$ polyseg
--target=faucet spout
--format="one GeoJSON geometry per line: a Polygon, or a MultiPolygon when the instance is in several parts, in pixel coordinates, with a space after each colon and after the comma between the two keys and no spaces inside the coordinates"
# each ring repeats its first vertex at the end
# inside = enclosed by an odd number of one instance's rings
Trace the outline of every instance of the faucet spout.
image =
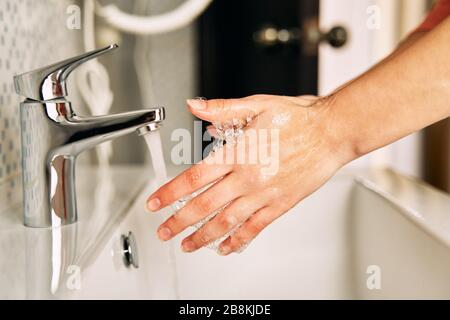
{"type": "Polygon", "coordinates": [[[21,105],[22,149],[24,208],[24,217],[25,225],[33,227],[56,227],[77,222],[77,212],[75,178],[75,164],[77,156],[82,152],[99,144],[134,132],[139,135],[141,128],[152,127],[156,130],[161,124],[165,117],[165,112],[163,107],[95,117],[83,117],[75,115],[68,101],[43,102],[31,100],[26,100],[21,105]]]}
{"type": "Polygon", "coordinates": [[[163,107],[135,111],[119,114],[91,117],[85,117],[73,116],[67,119],[63,123],[67,136],[66,141],[57,149],[59,153],[76,155],[101,143],[129,134],[138,130],[151,124],[159,124],[165,119],[165,111],[163,107]]]}
{"type": "Polygon", "coordinates": [[[75,164],[76,158],[80,153],[101,143],[134,132],[140,135],[146,132],[158,129],[165,116],[163,107],[136,111],[119,114],[94,117],[80,117],[73,112],[71,104],[67,99],[67,80],[72,71],[83,63],[116,49],[118,45],[112,45],[102,49],[96,50],[32,71],[14,77],[16,92],[26,98],[20,105],[20,112],[22,143],[22,161],[24,217],[24,225],[32,227],[56,227],[77,222],[77,214],[75,182],[75,164]]]}

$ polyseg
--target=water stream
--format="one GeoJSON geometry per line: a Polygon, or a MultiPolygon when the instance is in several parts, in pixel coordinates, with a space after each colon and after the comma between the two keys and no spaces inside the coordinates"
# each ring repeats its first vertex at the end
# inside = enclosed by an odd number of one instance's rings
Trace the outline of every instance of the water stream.
{"type": "MultiPolygon", "coordinates": [[[[167,170],[165,162],[164,157],[160,133],[159,130],[157,130],[143,136],[145,140],[148,147],[150,153],[157,186],[160,186],[167,182],[168,178],[167,174],[167,170]]],[[[168,243],[169,248],[168,257],[169,265],[171,269],[173,285],[173,289],[175,294],[175,298],[179,300],[179,289],[177,271],[173,240],[168,243]]]]}

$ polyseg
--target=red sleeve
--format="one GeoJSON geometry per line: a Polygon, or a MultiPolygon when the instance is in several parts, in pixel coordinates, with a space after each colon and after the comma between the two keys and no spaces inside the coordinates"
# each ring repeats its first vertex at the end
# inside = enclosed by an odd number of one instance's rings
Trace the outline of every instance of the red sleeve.
{"type": "Polygon", "coordinates": [[[450,16],[450,0],[438,0],[438,1],[424,21],[414,32],[427,31],[431,30],[435,27],[440,24],[443,20],[449,16],[450,16]]]}

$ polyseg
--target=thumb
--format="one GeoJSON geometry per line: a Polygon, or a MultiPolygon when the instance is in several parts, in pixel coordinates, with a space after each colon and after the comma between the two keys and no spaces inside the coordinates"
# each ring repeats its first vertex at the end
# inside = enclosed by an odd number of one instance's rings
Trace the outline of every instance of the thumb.
{"type": "Polygon", "coordinates": [[[249,98],[235,99],[218,99],[208,100],[198,98],[200,99],[191,99],[187,100],[187,104],[191,112],[200,119],[213,123],[217,122],[221,123],[235,119],[245,121],[248,117],[252,118],[264,110],[263,109],[262,104],[255,104],[253,100],[249,98]]]}

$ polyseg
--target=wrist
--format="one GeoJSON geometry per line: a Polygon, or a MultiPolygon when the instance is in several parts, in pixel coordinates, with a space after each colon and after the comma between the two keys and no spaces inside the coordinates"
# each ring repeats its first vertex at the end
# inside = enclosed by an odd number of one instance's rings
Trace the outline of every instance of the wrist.
{"type": "Polygon", "coordinates": [[[330,95],[320,98],[317,102],[319,108],[323,108],[327,114],[327,130],[326,139],[330,147],[330,151],[335,155],[341,167],[363,155],[362,149],[359,145],[359,138],[354,134],[358,132],[352,129],[352,126],[355,122],[351,115],[342,104],[342,100],[338,91],[330,95]]]}

